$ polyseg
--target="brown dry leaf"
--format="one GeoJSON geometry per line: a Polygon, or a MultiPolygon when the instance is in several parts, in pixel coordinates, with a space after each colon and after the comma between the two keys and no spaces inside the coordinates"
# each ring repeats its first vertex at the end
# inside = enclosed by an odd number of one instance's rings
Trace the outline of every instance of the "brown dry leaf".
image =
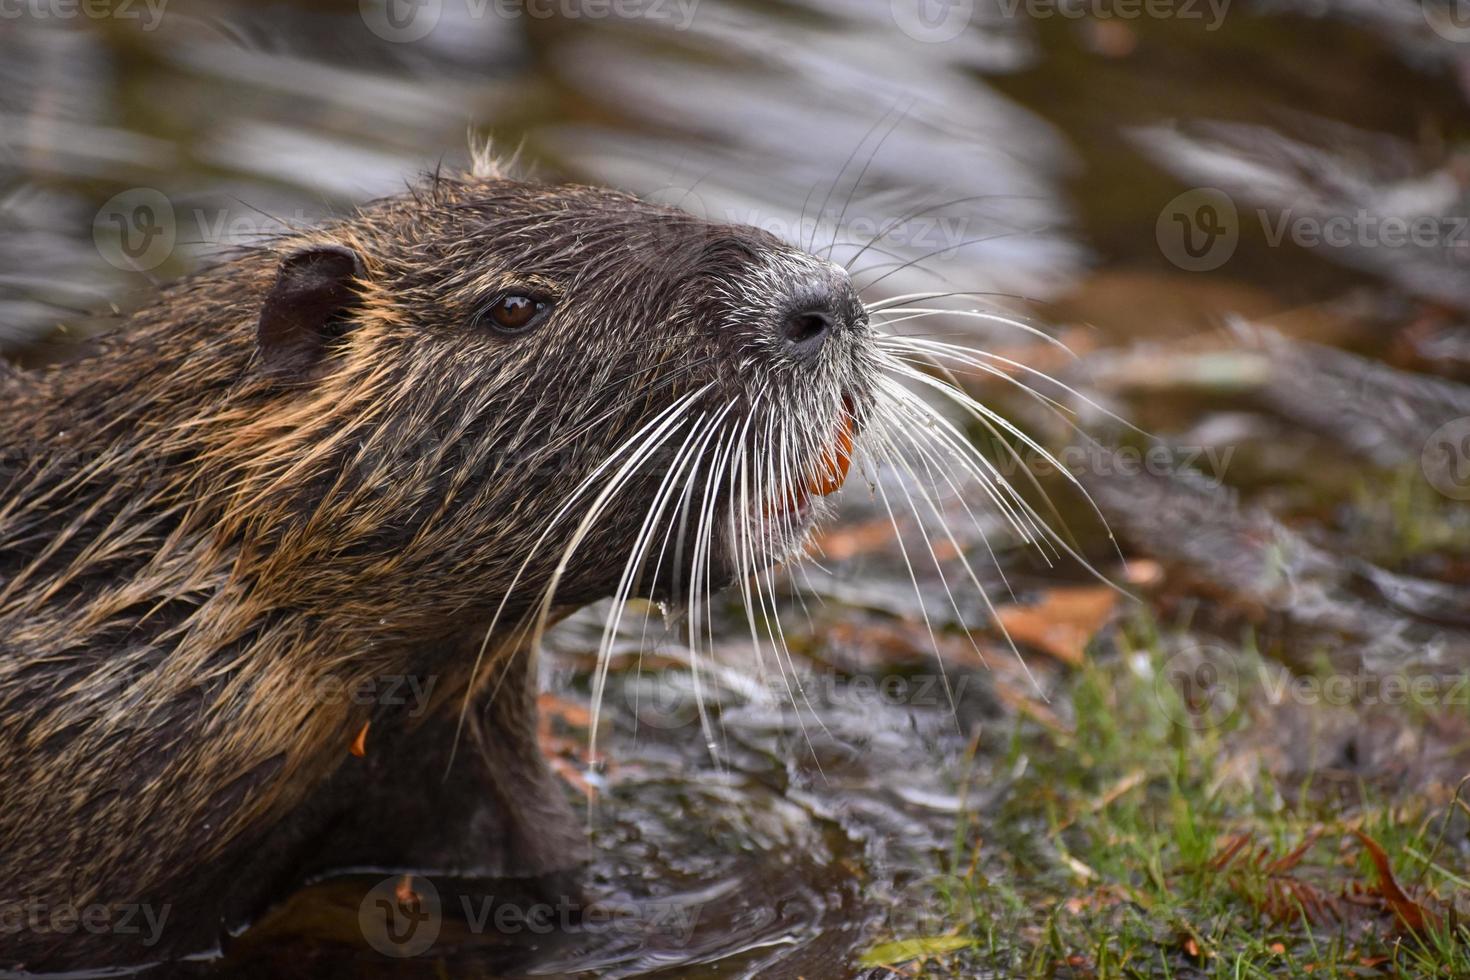
{"type": "Polygon", "coordinates": [[[1084,23],[1086,31],[1086,39],[1091,49],[1102,56],[1116,59],[1126,57],[1134,52],[1138,45],[1138,35],[1131,26],[1120,21],[1087,19],[1084,23]]]}
{"type": "Polygon", "coordinates": [[[832,561],[843,561],[861,555],[884,550],[892,546],[895,533],[891,522],[883,519],[835,529],[822,534],[816,540],[815,546],[819,554],[832,561]]]}
{"type": "Polygon", "coordinates": [[[1147,779],[1147,773],[1141,769],[1137,769],[1127,774],[1110,787],[1093,805],[1093,809],[1099,812],[1142,783],[1147,779]]]}
{"type": "Polygon", "coordinates": [[[1250,835],[1238,835],[1228,839],[1225,845],[1208,865],[1212,870],[1225,874],[1229,885],[1243,899],[1256,905],[1259,911],[1275,922],[1288,923],[1302,918],[1314,925],[1332,926],[1349,920],[1350,905],[1339,896],[1331,894],[1314,884],[1300,879],[1294,874],[1306,855],[1322,836],[1323,828],[1313,828],[1295,848],[1276,858],[1268,847],[1252,848],[1250,835]],[[1251,887],[1253,878],[1263,879],[1257,887],[1251,887]]]}
{"type": "Polygon", "coordinates": [[[1107,910],[1129,901],[1129,897],[1118,887],[1111,885],[1101,885],[1084,894],[1067,899],[1063,906],[1067,912],[1075,916],[1088,912],[1098,912],[1107,910]]]}
{"type": "Polygon", "coordinates": [[[1350,832],[1365,846],[1380,878],[1374,888],[1355,883],[1334,895],[1295,875],[1306,855],[1323,834],[1322,828],[1313,828],[1298,846],[1280,857],[1274,857],[1268,847],[1252,848],[1248,834],[1230,837],[1209,864],[1210,869],[1225,874],[1231,887],[1273,921],[1287,923],[1303,918],[1313,925],[1334,926],[1363,921],[1381,922],[1388,914],[1403,931],[1421,933],[1440,924],[1441,915],[1407,895],[1394,879],[1387,855],[1379,844],[1360,830],[1350,832]],[[1251,875],[1264,880],[1249,888],[1251,875]]]}
{"type": "Polygon", "coordinates": [[[557,719],[569,727],[585,729],[591,727],[591,715],[586,707],[545,691],[538,696],[538,707],[540,714],[542,729],[548,728],[552,719],[557,719]]]}
{"type": "Polygon", "coordinates": [[[1126,562],[1123,567],[1122,578],[1127,584],[1139,588],[1152,587],[1164,582],[1164,569],[1160,563],[1151,559],[1138,559],[1126,562]]]}
{"type": "Polygon", "coordinates": [[[1065,965],[1072,970],[1077,971],[1083,976],[1091,977],[1095,975],[1095,969],[1092,961],[1089,957],[1079,954],[1073,954],[1066,957],[1064,961],[1065,965]]]}
{"type": "Polygon", "coordinates": [[[1217,871],[1223,870],[1230,865],[1245,846],[1250,843],[1250,836],[1246,834],[1239,834],[1229,838],[1216,855],[1209,863],[1210,868],[1217,871]]]}
{"type": "Polygon", "coordinates": [[[586,729],[591,727],[591,714],[583,705],[567,700],[549,692],[538,695],[539,716],[538,741],[543,756],[551,767],[563,780],[590,800],[596,797],[596,789],[583,777],[581,769],[590,767],[599,761],[590,756],[585,741],[556,734],[555,721],[573,729],[586,729]]]}
{"type": "Polygon", "coordinates": [[[1086,645],[1111,617],[1117,605],[1118,593],[1106,586],[1057,588],[1048,591],[1039,603],[1028,606],[1008,606],[997,609],[997,619],[1004,630],[1018,643],[1033,647],[1069,665],[1076,666],[1084,662],[1086,645]]]}
{"type": "Polygon", "coordinates": [[[1384,850],[1376,841],[1360,830],[1355,830],[1354,834],[1365,847],[1378,873],[1379,879],[1377,891],[1393,912],[1397,921],[1407,930],[1416,933],[1421,933],[1439,926],[1441,920],[1438,914],[1417,902],[1404,893],[1394,878],[1389,860],[1384,850]]]}

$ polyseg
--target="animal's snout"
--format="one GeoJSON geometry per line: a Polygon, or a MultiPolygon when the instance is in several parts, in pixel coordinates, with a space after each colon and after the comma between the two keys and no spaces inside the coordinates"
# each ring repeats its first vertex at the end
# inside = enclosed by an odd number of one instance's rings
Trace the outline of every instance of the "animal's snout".
{"type": "Polygon", "coordinates": [[[857,326],[864,317],[862,307],[850,285],[844,282],[823,285],[804,291],[777,326],[778,334],[794,355],[803,359],[815,356],[836,336],[857,326]]]}
{"type": "Polygon", "coordinates": [[[785,340],[799,352],[818,349],[824,344],[835,328],[834,318],[832,312],[822,308],[812,308],[795,311],[788,316],[782,328],[782,334],[785,340]]]}

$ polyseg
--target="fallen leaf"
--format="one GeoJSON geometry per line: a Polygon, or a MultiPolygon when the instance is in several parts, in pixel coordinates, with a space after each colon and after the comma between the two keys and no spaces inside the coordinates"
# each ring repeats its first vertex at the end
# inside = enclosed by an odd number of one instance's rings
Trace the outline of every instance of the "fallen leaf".
{"type": "Polygon", "coordinates": [[[1378,873],[1379,878],[1378,891],[1403,926],[1411,932],[1422,933],[1440,925],[1439,916],[1405,894],[1395,880],[1387,854],[1377,842],[1360,830],[1355,830],[1354,834],[1365,847],[1378,873]]]}
{"type": "Polygon", "coordinates": [[[831,561],[844,561],[860,555],[879,551],[893,546],[895,532],[891,522],[884,519],[871,521],[833,530],[820,535],[815,542],[815,550],[831,561]]]}
{"type": "Polygon", "coordinates": [[[976,942],[972,939],[960,936],[936,936],[902,940],[880,944],[865,952],[860,960],[862,965],[872,967],[887,967],[918,959],[946,954],[971,947],[976,942]]]}
{"type": "Polygon", "coordinates": [[[548,692],[538,695],[538,707],[544,727],[552,719],[559,720],[572,728],[588,728],[591,724],[591,714],[586,707],[548,692]]]}
{"type": "Polygon", "coordinates": [[[1122,577],[1125,582],[1136,587],[1150,587],[1160,584],[1164,578],[1164,570],[1160,563],[1151,559],[1138,559],[1127,562],[1124,566],[1122,577]]]}
{"type": "Polygon", "coordinates": [[[1084,662],[1086,646],[1112,615],[1118,602],[1118,593],[1111,588],[1099,586],[1049,589],[1039,603],[1027,606],[1009,606],[998,608],[996,614],[1001,627],[1018,643],[1033,647],[1069,665],[1077,666],[1084,662]]]}

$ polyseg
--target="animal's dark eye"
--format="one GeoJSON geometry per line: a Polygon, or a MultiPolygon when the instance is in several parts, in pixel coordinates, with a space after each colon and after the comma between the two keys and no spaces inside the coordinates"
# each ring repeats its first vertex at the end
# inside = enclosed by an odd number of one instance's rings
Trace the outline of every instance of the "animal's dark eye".
{"type": "Polygon", "coordinates": [[[512,334],[524,333],[543,321],[550,311],[552,305],[549,301],[525,294],[507,293],[496,298],[477,316],[480,323],[501,333],[512,334]]]}

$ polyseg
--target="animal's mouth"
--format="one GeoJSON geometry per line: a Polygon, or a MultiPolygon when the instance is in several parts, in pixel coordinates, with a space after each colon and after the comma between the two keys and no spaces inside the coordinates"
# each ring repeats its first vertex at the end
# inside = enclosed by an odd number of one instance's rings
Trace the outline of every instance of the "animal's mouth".
{"type": "Polygon", "coordinates": [[[825,497],[834,493],[843,486],[849,473],[859,426],[855,404],[850,396],[845,395],[834,432],[814,470],[786,488],[772,507],[770,516],[780,520],[798,521],[809,514],[813,497],[825,497]]]}

